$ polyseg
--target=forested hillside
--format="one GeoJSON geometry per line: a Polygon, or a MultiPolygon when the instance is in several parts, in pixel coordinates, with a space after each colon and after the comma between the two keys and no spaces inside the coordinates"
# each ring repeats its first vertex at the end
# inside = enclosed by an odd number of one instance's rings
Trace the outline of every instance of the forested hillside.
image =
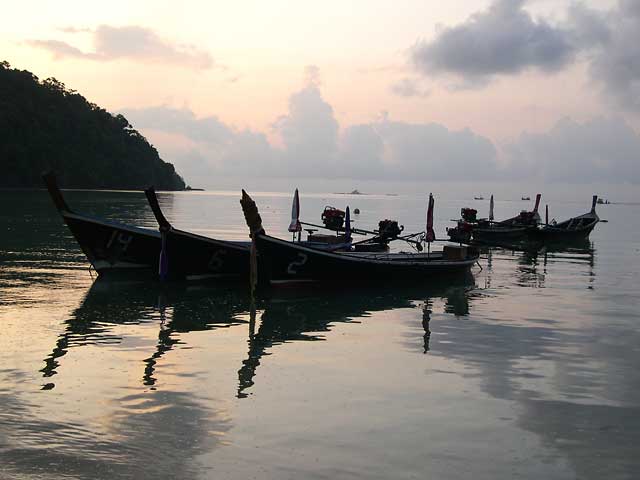
{"type": "Polygon", "coordinates": [[[54,78],[41,81],[32,73],[11,68],[7,62],[0,62],[0,187],[43,187],[41,175],[44,170],[52,170],[57,174],[60,186],[68,188],[140,189],[150,185],[166,190],[180,190],[185,188],[184,180],[176,173],[173,165],[162,160],[157,151],[140,133],[133,129],[124,116],[112,114],[92,103],[54,78]]]}

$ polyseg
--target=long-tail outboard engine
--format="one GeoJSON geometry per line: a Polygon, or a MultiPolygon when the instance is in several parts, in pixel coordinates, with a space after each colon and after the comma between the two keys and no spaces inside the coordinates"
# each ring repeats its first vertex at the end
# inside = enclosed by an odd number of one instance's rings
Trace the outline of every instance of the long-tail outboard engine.
{"type": "Polygon", "coordinates": [[[468,243],[471,241],[473,228],[479,223],[477,216],[477,210],[472,208],[461,208],[461,218],[457,223],[456,227],[447,228],[447,233],[451,241],[463,243],[468,243]]]}
{"type": "Polygon", "coordinates": [[[328,229],[337,231],[343,228],[345,216],[345,211],[340,210],[334,207],[326,206],[321,216],[321,219],[326,228],[328,229]]]}
{"type": "Polygon", "coordinates": [[[538,213],[534,211],[530,211],[522,210],[518,216],[517,223],[524,225],[536,225],[540,222],[538,213]]]}
{"type": "Polygon", "coordinates": [[[461,217],[464,221],[469,223],[473,223],[477,222],[477,210],[472,208],[462,208],[461,211],[461,217]]]}
{"type": "Polygon", "coordinates": [[[404,229],[404,226],[398,225],[398,221],[386,219],[379,222],[378,235],[381,241],[385,243],[398,237],[404,229]]]}

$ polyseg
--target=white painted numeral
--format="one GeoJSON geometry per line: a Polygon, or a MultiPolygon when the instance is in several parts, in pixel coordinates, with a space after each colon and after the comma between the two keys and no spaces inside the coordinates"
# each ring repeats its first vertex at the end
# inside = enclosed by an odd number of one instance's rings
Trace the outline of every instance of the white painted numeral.
{"type": "Polygon", "coordinates": [[[298,253],[297,256],[297,260],[292,261],[288,266],[287,271],[290,275],[295,275],[299,272],[297,272],[297,268],[302,266],[307,263],[308,257],[306,254],[302,253],[298,253]]]}
{"type": "Polygon", "coordinates": [[[133,239],[133,236],[128,234],[124,232],[119,232],[116,230],[114,230],[106,246],[107,249],[110,249],[116,239],[121,246],[121,252],[126,252],[127,248],[133,239]]]}

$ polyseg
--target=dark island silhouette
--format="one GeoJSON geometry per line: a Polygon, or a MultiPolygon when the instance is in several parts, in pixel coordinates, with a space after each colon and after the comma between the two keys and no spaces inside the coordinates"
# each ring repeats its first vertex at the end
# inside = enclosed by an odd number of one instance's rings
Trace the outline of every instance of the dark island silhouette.
{"type": "Polygon", "coordinates": [[[142,189],[152,184],[159,190],[184,190],[185,183],[172,164],[163,161],[154,147],[137,131],[132,127],[123,115],[113,115],[97,105],[88,101],[81,95],[54,78],[40,80],[31,72],[13,68],[4,60],[0,65],[0,163],[2,170],[0,188],[42,188],[41,172],[51,170],[57,174],[60,185],[65,188],[111,189],[142,189]]]}

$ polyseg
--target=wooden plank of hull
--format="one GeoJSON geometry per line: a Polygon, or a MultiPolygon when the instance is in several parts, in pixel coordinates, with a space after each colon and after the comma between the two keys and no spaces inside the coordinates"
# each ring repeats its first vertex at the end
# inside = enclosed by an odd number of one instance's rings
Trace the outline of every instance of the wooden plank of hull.
{"type": "Polygon", "coordinates": [[[266,278],[273,283],[323,281],[337,282],[347,280],[363,282],[386,282],[412,278],[424,280],[439,279],[443,275],[459,275],[467,273],[478,257],[473,257],[459,261],[448,261],[437,255],[430,261],[422,254],[418,260],[396,257],[392,254],[386,256],[328,252],[310,248],[265,235],[258,235],[257,240],[259,259],[259,281],[264,282],[266,278]]]}

